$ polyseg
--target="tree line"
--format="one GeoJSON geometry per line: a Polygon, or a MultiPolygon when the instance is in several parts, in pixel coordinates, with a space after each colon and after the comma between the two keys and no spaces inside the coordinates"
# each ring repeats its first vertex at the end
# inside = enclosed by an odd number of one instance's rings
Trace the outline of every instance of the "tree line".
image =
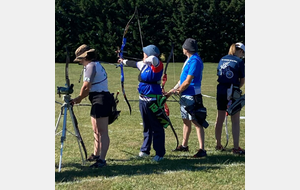
{"type": "Polygon", "coordinates": [[[222,56],[226,55],[231,44],[237,42],[241,42],[245,44],[245,0],[55,0],[55,62],[65,62],[66,58],[66,45],[70,52],[71,62],[75,57],[74,53],[77,47],[84,43],[96,49],[100,61],[117,62],[117,57],[115,51],[121,46],[125,26],[137,8],[138,12],[132,20],[130,26],[126,35],[127,41],[124,51],[127,51],[126,55],[131,57],[142,58],[142,42],[144,46],[151,44],[155,44],[166,57],[169,55],[171,48],[171,42],[174,46],[175,62],[183,62],[186,58],[182,53],[182,45],[186,38],[193,38],[197,40],[198,44],[199,53],[204,62],[218,62],[222,56]],[[139,23],[141,28],[142,41],[140,40],[139,23]]]}

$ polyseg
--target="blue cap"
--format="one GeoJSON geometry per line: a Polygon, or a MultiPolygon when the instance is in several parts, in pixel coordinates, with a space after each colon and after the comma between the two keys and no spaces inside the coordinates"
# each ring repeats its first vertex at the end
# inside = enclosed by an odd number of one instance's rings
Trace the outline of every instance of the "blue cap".
{"type": "Polygon", "coordinates": [[[153,55],[158,57],[160,53],[159,49],[154,45],[149,45],[143,48],[143,52],[148,56],[149,56],[153,55]]]}

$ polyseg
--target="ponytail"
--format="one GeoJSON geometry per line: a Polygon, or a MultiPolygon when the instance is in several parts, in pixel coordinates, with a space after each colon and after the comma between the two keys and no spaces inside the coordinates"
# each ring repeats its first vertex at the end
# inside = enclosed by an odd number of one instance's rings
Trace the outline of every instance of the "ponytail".
{"type": "Polygon", "coordinates": [[[234,44],[232,44],[229,49],[228,55],[235,55],[236,51],[236,45],[234,44]]]}

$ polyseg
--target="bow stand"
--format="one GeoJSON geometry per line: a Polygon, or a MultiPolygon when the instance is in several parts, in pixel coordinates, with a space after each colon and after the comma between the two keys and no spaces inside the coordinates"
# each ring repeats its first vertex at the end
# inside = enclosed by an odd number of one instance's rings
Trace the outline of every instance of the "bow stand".
{"type": "Polygon", "coordinates": [[[87,158],[87,156],[86,149],[80,134],[76,117],[73,111],[73,106],[71,103],[71,95],[73,91],[73,84],[70,85],[70,83],[68,75],[68,71],[69,55],[67,48],[66,49],[67,52],[66,65],[65,71],[66,75],[66,86],[64,87],[57,87],[57,94],[59,94],[59,98],[63,93],[63,97],[64,103],[61,103],[56,101],[54,102],[61,105],[61,110],[56,124],[55,131],[55,135],[57,135],[61,133],[61,140],[60,157],[58,170],[60,173],[61,169],[64,142],[66,139],[66,132],[68,132],[72,135],[76,137],[78,144],[82,160],[82,165],[85,165],[85,160],[82,153],[81,147],[81,145],[84,150],[85,154],[85,158],[87,158]],[[75,134],[67,130],[67,112],[69,111],[71,119],[75,134]],[[62,131],[61,131],[57,133],[57,131],[60,121],[62,114],[63,116],[63,124],[62,131]]]}

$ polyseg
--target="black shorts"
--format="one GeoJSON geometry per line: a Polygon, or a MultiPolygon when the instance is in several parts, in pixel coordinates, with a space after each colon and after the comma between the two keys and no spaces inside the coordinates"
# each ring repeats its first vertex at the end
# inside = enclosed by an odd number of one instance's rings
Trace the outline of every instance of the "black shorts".
{"type": "Polygon", "coordinates": [[[217,103],[217,109],[220,110],[226,111],[228,102],[227,98],[227,94],[218,94],[217,92],[217,99],[216,97],[217,103]]]}
{"type": "MultiPolygon", "coordinates": [[[[229,86],[232,84],[218,84],[217,87],[217,99],[216,97],[217,103],[217,109],[220,110],[226,111],[227,110],[227,106],[229,101],[227,99],[227,89],[231,87],[229,86]]],[[[232,102],[230,103],[232,104],[236,101],[231,99],[232,102]]]]}
{"type": "Polygon", "coordinates": [[[111,92],[90,92],[89,95],[89,99],[92,105],[90,113],[90,116],[96,118],[104,117],[108,117],[112,112],[112,108],[113,96],[109,93],[111,92]]]}
{"type": "Polygon", "coordinates": [[[217,95],[216,99],[217,101],[217,109],[220,110],[226,111],[228,102],[230,102],[227,99],[227,90],[230,86],[230,83],[228,87],[228,85],[218,84],[217,89],[217,95]]]}

